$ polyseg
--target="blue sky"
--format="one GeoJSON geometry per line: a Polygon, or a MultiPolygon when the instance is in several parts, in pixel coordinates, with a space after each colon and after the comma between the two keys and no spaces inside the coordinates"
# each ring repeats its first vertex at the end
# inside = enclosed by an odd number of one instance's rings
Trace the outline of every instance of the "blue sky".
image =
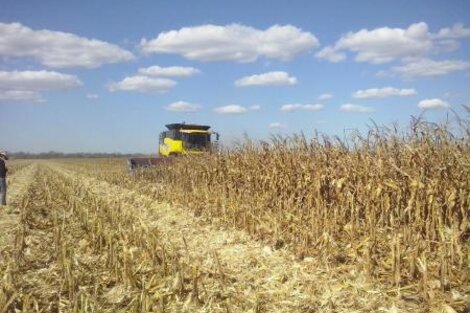
{"type": "Polygon", "coordinates": [[[470,1],[46,1],[0,0],[0,149],[12,151],[117,152],[152,152],[156,150],[158,134],[166,123],[185,121],[212,125],[221,135],[224,142],[229,143],[247,133],[250,137],[264,139],[273,133],[287,134],[302,131],[310,135],[315,128],[324,133],[342,135],[345,129],[358,128],[364,131],[372,119],[379,124],[407,123],[412,115],[423,113],[430,120],[441,121],[453,110],[462,112],[461,104],[470,104],[470,1]]]}

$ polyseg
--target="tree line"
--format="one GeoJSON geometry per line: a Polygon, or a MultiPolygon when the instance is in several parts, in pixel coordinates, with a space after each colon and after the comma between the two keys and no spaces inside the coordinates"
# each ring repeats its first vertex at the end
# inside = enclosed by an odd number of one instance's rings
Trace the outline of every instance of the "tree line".
{"type": "Polygon", "coordinates": [[[38,153],[24,152],[17,152],[9,153],[9,157],[12,159],[45,159],[68,158],[125,158],[134,157],[147,156],[145,154],[137,153],[133,154],[127,153],[128,154],[120,153],[66,153],[60,152],[51,151],[47,152],[38,153]]]}

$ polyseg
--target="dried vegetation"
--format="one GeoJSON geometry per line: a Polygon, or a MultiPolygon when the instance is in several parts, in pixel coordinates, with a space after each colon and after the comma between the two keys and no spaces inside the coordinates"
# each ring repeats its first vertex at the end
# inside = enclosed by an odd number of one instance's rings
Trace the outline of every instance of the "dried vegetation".
{"type": "Polygon", "coordinates": [[[446,303],[457,310],[470,309],[470,275],[470,127],[462,120],[456,136],[449,131],[449,127],[415,120],[404,133],[395,128],[374,128],[365,136],[356,133],[346,140],[318,135],[310,140],[302,136],[283,138],[275,137],[269,142],[253,142],[248,140],[231,150],[200,158],[184,158],[165,166],[138,174],[134,180],[118,175],[107,175],[107,180],[129,185],[140,184],[140,188],[157,198],[190,208],[198,215],[207,215],[244,229],[255,237],[270,243],[275,249],[286,245],[301,259],[307,257],[319,258],[333,270],[347,264],[368,275],[369,280],[386,287],[393,294],[412,307],[430,308],[446,303]],[[145,187],[145,181],[154,183],[157,187],[145,187]]]}
{"type": "Polygon", "coordinates": [[[271,242],[274,247],[287,245],[301,258],[308,256],[320,258],[333,267],[349,264],[368,274],[370,279],[388,287],[398,296],[409,302],[430,308],[440,302],[448,303],[458,310],[470,309],[470,145],[468,124],[459,129],[459,139],[451,134],[446,127],[415,120],[407,132],[401,133],[397,129],[375,128],[364,137],[357,134],[345,141],[321,136],[308,140],[302,136],[279,138],[258,144],[247,141],[235,149],[205,158],[180,160],[167,168],[162,168],[151,174],[164,188],[161,192],[165,199],[176,201],[190,207],[198,214],[207,214],[223,218],[227,222],[246,229],[252,235],[271,242]]]}
{"type": "Polygon", "coordinates": [[[187,258],[161,239],[159,230],[145,222],[145,210],[135,212],[138,208],[128,209],[112,197],[100,196],[86,188],[80,181],[69,178],[42,166],[36,178],[22,200],[20,220],[14,243],[1,251],[0,270],[2,277],[0,288],[0,308],[2,312],[193,312],[197,309],[210,312],[225,312],[227,299],[213,285],[219,285],[220,278],[218,272],[203,272],[187,258]]]}
{"type": "MultiPolygon", "coordinates": [[[[330,280],[337,281],[340,273],[360,273],[364,278],[363,287],[344,280],[344,288],[362,290],[350,297],[361,297],[361,301],[351,300],[348,309],[337,305],[349,295],[342,292],[342,300],[319,299],[316,311],[374,311],[366,308],[367,297],[377,299],[377,293],[389,302],[380,310],[394,312],[401,310],[421,312],[469,312],[470,303],[470,126],[461,120],[461,127],[452,134],[447,126],[415,120],[406,131],[375,127],[366,135],[355,134],[344,140],[319,135],[310,140],[303,136],[275,137],[269,142],[254,142],[247,140],[233,149],[198,158],[182,158],[164,166],[130,175],[126,172],[124,160],[62,161],[62,166],[129,189],[137,190],[151,198],[189,209],[196,215],[243,229],[256,239],[271,245],[272,249],[285,249],[292,252],[298,260],[314,260],[329,270],[330,280]],[[372,289],[363,293],[365,285],[372,289]]],[[[210,307],[210,301],[223,301],[200,293],[198,268],[181,265],[181,257],[163,244],[157,230],[143,226],[139,217],[114,202],[87,192],[81,185],[65,177],[43,170],[23,202],[21,225],[15,250],[0,262],[4,282],[0,295],[0,307],[27,312],[69,311],[74,312],[158,312],[183,310],[184,306],[171,306],[171,303],[197,302],[198,309],[210,307]],[[113,300],[115,296],[126,298],[113,300]]],[[[222,304],[213,308],[227,309],[222,304]]]]}

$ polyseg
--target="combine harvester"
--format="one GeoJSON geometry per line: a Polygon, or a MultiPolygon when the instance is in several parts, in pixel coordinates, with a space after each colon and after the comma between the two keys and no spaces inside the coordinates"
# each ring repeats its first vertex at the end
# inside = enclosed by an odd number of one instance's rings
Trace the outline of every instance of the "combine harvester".
{"type": "Polygon", "coordinates": [[[184,155],[196,155],[211,151],[211,150],[217,146],[219,138],[219,134],[209,130],[211,126],[180,123],[175,123],[173,124],[167,124],[166,126],[168,130],[160,133],[159,142],[159,157],[155,157],[145,158],[146,157],[128,159],[128,166],[131,171],[141,168],[156,166],[161,164],[170,162],[172,157],[184,155]],[[211,135],[215,135],[215,141],[211,142],[211,135]]]}

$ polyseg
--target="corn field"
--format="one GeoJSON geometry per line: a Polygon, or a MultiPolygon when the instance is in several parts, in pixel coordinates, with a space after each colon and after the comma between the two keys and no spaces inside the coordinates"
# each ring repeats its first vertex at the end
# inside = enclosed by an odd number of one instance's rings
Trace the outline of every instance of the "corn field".
{"type": "MultiPolygon", "coordinates": [[[[470,307],[470,128],[463,120],[459,129],[451,132],[448,126],[416,120],[406,129],[373,127],[367,134],[356,133],[345,139],[318,135],[311,139],[304,136],[274,137],[269,141],[257,142],[247,139],[235,147],[205,156],[179,158],[160,167],[129,173],[123,159],[39,161],[35,163],[38,168],[25,193],[13,203],[20,210],[13,243],[2,245],[0,264],[2,283],[0,290],[0,309],[6,312],[398,312],[468,312],[470,307]],[[217,243],[198,238],[198,228],[193,229],[192,236],[185,235],[189,219],[196,226],[202,224],[207,235],[223,232],[225,240],[219,245],[230,246],[232,250],[211,247],[217,243]],[[232,241],[228,235],[236,232],[238,237],[232,241]]],[[[15,176],[31,167],[31,163],[23,162],[14,166],[15,176]]]]}

